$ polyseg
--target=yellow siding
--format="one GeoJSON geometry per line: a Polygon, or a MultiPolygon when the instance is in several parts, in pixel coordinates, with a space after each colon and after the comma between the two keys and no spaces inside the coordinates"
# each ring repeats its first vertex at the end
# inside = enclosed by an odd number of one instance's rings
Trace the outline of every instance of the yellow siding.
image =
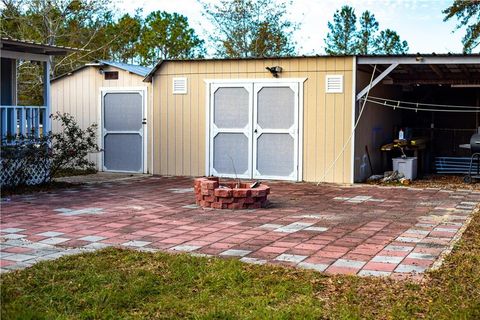
{"type": "Polygon", "coordinates": [[[330,182],[347,183],[352,182],[352,160],[351,143],[347,144],[352,128],[352,113],[353,57],[318,57],[270,60],[235,60],[164,62],[154,76],[154,153],[154,174],[200,176],[205,174],[206,132],[206,87],[205,80],[222,79],[239,79],[272,78],[265,67],[278,65],[284,68],[280,78],[308,78],[304,83],[303,153],[302,157],[303,171],[302,181],[317,181],[322,180],[330,182]],[[344,76],[344,94],[325,94],[325,78],[326,74],[340,74],[344,76]],[[188,91],[187,95],[172,95],[172,81],[173,77],[188,77],[188,91]],[[334,160],[338,157],[338,161],[333,165],[334,160]]]}
{"type": "MultiPolygon", "coordinates": [[[[153,115],[151,111],[152,93],[151,84],[143,82],[143,77],[123,70],[110,67],[102,67],[105,71],[114,70],[119,72],[119,80],[105,80],[96,67],[87,67],[73,73],[72,75],[64,77],[52,82],[51,86],[52,106],[52,113],[59,111],[63,113],[68,113],[74,116],[83,130],[94,123],[99,124],[98,134],[100,146],[101,131],[100,124],[100,88],[105,87],[147,87],[147,116],[149,120],[148,124],[147,143],[147,162],[148,171],[152,173],[151,162],[151,149],[153,133],[152,126],[154,123],[152,119],[153,115]]],[[[90,155],[89,160],[93,161],[97,164],[97,169],[102,170],[99,155],[90,155]]],[[[60,131],[59,124],[53,120],[52,127],[52,131],[60,131]]]]}

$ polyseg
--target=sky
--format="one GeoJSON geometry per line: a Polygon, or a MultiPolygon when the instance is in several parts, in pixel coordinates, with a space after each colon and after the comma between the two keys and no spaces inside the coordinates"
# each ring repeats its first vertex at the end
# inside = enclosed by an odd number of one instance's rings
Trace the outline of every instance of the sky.
{"type": "MultiPolygon", "coordinates": [[[[464,33],[462,29],[455,31],[457,22],[454,18],[447,22],[443,21],[442,11],[450,5],[454,0],[294,0],[289,10],[289,20],[300,23],[300,28],[296,31],[294,36],[297,44],[297,54],[301,55],[324,54],[324,40],[328,32],[327,23],[332,20],[334,12],[345,4],[354,8],[358,18],[363,11],[368,10],[374,14],[379,24],[380,31],[387,28],[395,30],[403,40],[408,41],[410,53],[434,53],[462,52],[461,39],[464,33]]],[[[206,18],[202,16],[202,8],[198,0],[118,0],[117,5],[120,13],[134,13],[135,9],[142,8],[144,16],[152,11],[159,10],[170,12],[176,12],[188,17],[190,24],[201,38],[206,40],[212,27],[206,18]]],[[[214,49],[210,48],[208,52],[212,53],[214,49]]]]}

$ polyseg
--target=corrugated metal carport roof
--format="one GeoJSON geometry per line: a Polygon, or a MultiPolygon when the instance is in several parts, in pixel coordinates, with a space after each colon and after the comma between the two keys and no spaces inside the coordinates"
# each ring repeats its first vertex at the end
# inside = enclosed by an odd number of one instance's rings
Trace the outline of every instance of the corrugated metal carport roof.
{"type": "Polygon", "coordinates": [[[4,50],[28,53],[50,55],[65,55],[69,52],[78,51],[84,51],[86,50],[69,47],[60,46],[52,45],[48,45],[32,41],[27,40],[23,40],[6,37],[2,37],[0,40],[0,49],[4,50]]]}

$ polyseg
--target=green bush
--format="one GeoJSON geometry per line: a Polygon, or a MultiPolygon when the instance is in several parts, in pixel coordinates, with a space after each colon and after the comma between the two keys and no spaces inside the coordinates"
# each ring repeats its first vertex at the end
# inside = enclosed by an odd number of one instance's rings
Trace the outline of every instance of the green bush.
{"type": "Polygon", "coordinates": [[[51,132],[37,137],[32,133],[25,135],[18,135],[14,137],[6,137],[2,142],[2,147],[0,152],[2,171],[2,187],[10,187],[29,184],[40,184],[49,183],[56,175],[59,171],[71,169],[91,171],[95,169],[95,164],[87,159],[88,154],[100,151],[97,142],[97,125],[93,124],[83,131],[71,114],[57,112],[56,114],[49,116],[55,121],[59,121],[61,128],[59,132],[51,132]]]}

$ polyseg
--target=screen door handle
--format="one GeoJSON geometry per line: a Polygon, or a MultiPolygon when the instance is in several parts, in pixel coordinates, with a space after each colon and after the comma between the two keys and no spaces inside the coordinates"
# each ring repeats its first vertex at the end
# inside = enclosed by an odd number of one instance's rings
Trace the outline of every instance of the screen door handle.
{"type": "Polygon", "coordinates": [[[146,118],[145,118],[142,120],[142,124],[145,124],[143,125],[147,124],[146,118]]]}

